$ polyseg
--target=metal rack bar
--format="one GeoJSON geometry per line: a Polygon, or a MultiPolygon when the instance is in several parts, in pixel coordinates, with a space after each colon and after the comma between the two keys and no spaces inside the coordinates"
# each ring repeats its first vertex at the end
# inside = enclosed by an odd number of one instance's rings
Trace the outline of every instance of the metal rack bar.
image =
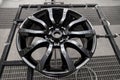
{"type": "Polygon", "coordinates": [[[25,66],[25,63],[24,62],[19,60],[20,61],[16,60],[18,61],[4,61],[3,64],[5,66],[25,66]]]}
{"type": "Polygon", "coordinates": [[[18,9],[15,19],[15,21],[14,21],[10,32],[7,40],[5,44],[5,45],[2,56],[1,55],[0,66],[0,78],[1,78],[3,70],[4,70],[4,64],[3,66],[4,62],[4,60],[5,62],[8,56],[9,52],[9,50],[10,50],[13,39],[15,33],[18,23],[17,24],[16,20],[19,19],[22,9],[21,5],[18,9]]]}
{"type": "Polygon", "coordinates": [[[34,70],[32,68],[28,67],[27,74],[27,80],[33,80],[33,76],[34,70]]]}
{"type": "Polygon", "coordinates": [[[28,5],[19,5],[23,8],[29,8],[27,7],[32,8],[38,8],[40,6],[42,8],[46,8],[55,7],[59,7],[70,8],[74,7],[75,8],[79,8],[77,7],[82,8],[86,7],[90,8],[94,8],[97,4],[50,4],[46,5],[44,4],[40,4],[34,5],[36,4],[32,4],[28,5]]]}
{"type": "MultiPolygon", "coordinates": [[[[112,35],[112,33],[109,28],[109,22],[108,22],[106,18],[105,20],[105,16],[104,16],[102,11],[100,7],[98,6],[95,7],[95,8],[99,18],[100,18],[102,24],[104,28],[107,35],[112,35]]],[[[113,37],[108,36],[108,38],[114,51],[117,58],[120,64],[120,51],[113,37]]]]}

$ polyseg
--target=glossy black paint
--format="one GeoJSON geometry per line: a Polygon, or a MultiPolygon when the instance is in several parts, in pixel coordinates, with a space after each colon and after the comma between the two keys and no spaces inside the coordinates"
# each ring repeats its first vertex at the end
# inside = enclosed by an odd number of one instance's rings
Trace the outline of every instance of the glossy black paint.
{"type": "Polygon", "coordinates": [[[31,68],[35,69],[45,75],[51,77],[64,77],[69,75],[74,72],[85,64],[89,58],[91,58],[95,50],[96,46],[96,34],[94,30],[93,31],[92,26],[88,20],[83,16],[73,11],[66,8],[47,8],[45,9],[44,9],[35,13],[31,16],[26,19],[25,20],[21,25],[17,35],[17,47],[20,54],[23,59],[31,68]],[[58,49],[60,50],[62,62],[62,66],[61,67],[56,69],[56,68],[51,67],[50,63],[53,52],[54,49],[58,49]],[[47,48],[46,52],[43,56],[40,61],[37,61],[31,56],[33,52],[37,49],[42,48],[42,47],[46,47],[47,48]],[[73,62],[68,54],[67,50],[67,47],[70,47],[78,51],[81,56],[78,61],[74,62],[73,62]],[[44,39],[40,40],[39,40],[34,43],[32,43],[35,37],[41,37],[44,39]],[[73,38],[77,38],[81,40],[82,42],[82,44],[74,40],[71,39],[73,38]],[[78,29],[75,27],[79,27],[78,29]],[[32,37],[32,39],[30,38],[28,37],[32,37]],[[29,42],[30,40],[30,43],[26,43],[29,42]]]}

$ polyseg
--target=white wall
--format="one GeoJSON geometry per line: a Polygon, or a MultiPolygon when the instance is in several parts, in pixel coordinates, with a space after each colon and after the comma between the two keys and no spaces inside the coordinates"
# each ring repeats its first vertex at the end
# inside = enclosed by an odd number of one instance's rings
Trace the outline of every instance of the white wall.
{"type": "Polygon", "coordinates": [[[2,0],[0,0],[0,6],[2,4],[2,0]]]}
{"type": "MultiPolygon", "coordinates": [[[[9,7],[7,8],[12,7],[18,7],[20,3],[21,4],[42,4],[46,1],[52,1],[50,0],[3,0],[2,7],[9,7]]],[[[97,3],[101,5],[108,5],[109,2],[110,5],[114,5],[114,3],[116,1],[110,0],[99,0],[101,1],[97,0],[55,0],[58,2],[63,2],[67,4],[78,4],[85,3],[83,4],[90,3],[97,3]],[[103,1],[104,1],[104,2],[103,3],[103,1]]],[[[120,0],[118,0],[119,2],[116,2],[115,4],[120,4],[120,3],[120,0]]]]}
{"type": "Polygon", "coordinates": [[[44,3],[44,0],[4,0],[1,7],[5,7],[9,8],[13,7],[14,8],[18,7],[20,4],[40,4],[44,3]]]}
{"type": "MultiPolygon", "coordinates": [[[[63,2],[67,4],[78,4],[85,3],[83,4],[90,3],[96,3],[103,6],[119,6],[120,4],[120,0],[55,0],[58,2],[63,2]]],[[[19,6],[19,4],[42,4],[46,1],[51,1],[49,0],[3,0],[2,6],[0,7],[4,7],[11,8],[11,7],[15,8],[19,6]]],[[[0,1],[1,1],[2,0],[0,0],[0,1]]]]}

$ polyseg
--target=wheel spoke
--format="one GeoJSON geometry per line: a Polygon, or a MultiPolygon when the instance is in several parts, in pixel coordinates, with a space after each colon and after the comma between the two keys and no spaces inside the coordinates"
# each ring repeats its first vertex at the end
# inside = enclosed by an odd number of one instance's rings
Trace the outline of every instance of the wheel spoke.
{"type": "Polygon", "coordinates": [[[50,43],[48,48],[46,52],[38,63],[37,67],[36,68],[40,70],[43,70],[46,65],[47,67],[50,66],[50,60],[52,56],[53,46],[54,45],[50,43]]]}
{"type": "Polygon", "coordinates": [[[32,52],[38,48],[43,47],[49,42],[46,40],[38,40],[37,42],[32,44],[31,46],[27,47],[24,49],[23,48],[20,52],[24,55],[21,56],[31,56],[32,52]]]}
{"type": "Polygon", "coordinates": [[[83,56],[87,56],[85,57],[91,58],[92,56],[92,52],[88,51],[87,49],[83,47],[76,41],[72,40],[68,40],[66,43],[66,45],[69,45],[67,46],[75,49],[83,56]]]}
{"type": "MultiPolygon", "coordinates": [[[[64,44],[61,44],[60,48],[61,50],[61,54],[64,58],[64,59],[67,64],[66,64],[68,67],[69,71],[71,71],[75,70],[75,67],[73,62],[70,58],[65,48],[64,44]]],[[[64,63],[64,62],[63,61],[63,63],[64,63]]]]}
{"type": "Polygon", "coordinates": [[[47,28],[47,25],[44,21],[37,18],[33,16],[31,16],[27,18],[29,19],[36,22],[40,24],[42,24],[45,29],[47,28]]]}
{"type": "Polygon", "coordinates": [[[86,30],[82,31],[70,31],[69,34],[70,37],[91,37],[95,35],[95,31],[93,30],[86,30]]]}
{"type": "Polygon", "coordinates": [[[41,36],[41,37],[45,35],[45,31],[37,30],[35,30],[22,28],[20,29],[19,30],[19,31],[22,35],[27,36],[41,36]]]}
{"type": "Polygon", "coordinates": [[[80,23],[87,20],[85,17],[82,17],[78,19],[71,22],[68,26],[69,29],[74,25],[78,23],[80,23]]]}
{"type": "Polygon", "coordinates": [[[53,24],[55,23],[55,21],[53,17],[53,13],[52,8],[48,8],[48,12],[49,16],[50,19],[53,24]]]}
{"type": "Polygon", "coordinates": [[[68,10],[69,9],[64,8],[63,10],[63,14],[61,19],[60,24],[62,24],[66,18],[66,17],[68,10]]]}

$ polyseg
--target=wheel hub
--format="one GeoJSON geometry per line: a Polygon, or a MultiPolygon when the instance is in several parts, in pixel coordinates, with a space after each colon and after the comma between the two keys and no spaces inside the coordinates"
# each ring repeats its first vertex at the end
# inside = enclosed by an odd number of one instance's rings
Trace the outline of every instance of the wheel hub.
{"type": "Polygon", "coordinates": [[[60,28],[57,28],[53,29],[49,29],[49,32],[47,38],[53,43],[59,44],[63,42],[63,41],[67,39],[66,32],[64,29],[60,28]]]}

